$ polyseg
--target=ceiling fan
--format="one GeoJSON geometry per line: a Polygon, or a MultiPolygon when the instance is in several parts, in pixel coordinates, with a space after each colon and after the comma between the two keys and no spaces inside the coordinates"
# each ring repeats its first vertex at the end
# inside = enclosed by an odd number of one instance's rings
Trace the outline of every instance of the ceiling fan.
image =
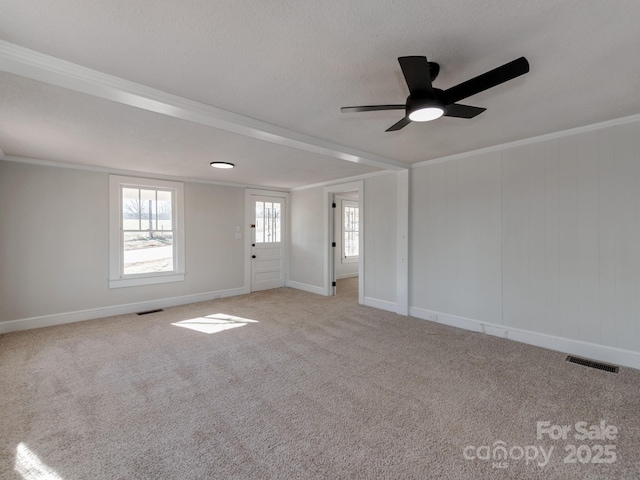
{"type": "Polygon", "coordinates": [[[529,64],[525,57],[519,58],[446,90],[432,88],[432,82],[437,78],[440,68],[436,62],[428,62],[426,56],[405,56],[398,59],[410,93],[405,104],[381,105],[342,107],[340,112],[359,112],[389,110],[405,110],[406,116],[385,131],[395,131],[401,129],[413,121],[418,122],[431,121],[443,116],[471,119],[487,109],[455,103],[459,101],[529,72],[529,64]]]}

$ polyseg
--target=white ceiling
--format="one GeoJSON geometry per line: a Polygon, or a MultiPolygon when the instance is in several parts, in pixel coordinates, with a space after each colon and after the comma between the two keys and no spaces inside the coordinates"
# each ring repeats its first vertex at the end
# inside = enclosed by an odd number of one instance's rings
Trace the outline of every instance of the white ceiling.
{"type": "Polygon", "coordinates": [[[619,0],[488,0],[322,1],[176,1],[3,0],[0,6],[0,39],[5,47],[15,46],[19,54],[0,54],[0,79],[0,147],[8,157],[24,157],[216,181],[287,188],[359,175],[413,163],[640,113],[640,56],[635,52],[640,39],[640,2],[619,0]],[[521,56],[530,60],[530,73],[461,102],[488,108],[486,112],[472,120],[445,118],[427,124],[411,124],[397,133],[383,131],[402,117],[402,111],[341,114],[340,106],[404,102],[408,93],[396,57],[422,54],[442,66],[435,87],[447,88],[521,56]],[[60,84],[50,70],[35,67],[21,56],[21,46],[55,58],[120,78],[126,87],[140,86],[136,102],[129,101],[125,90],[105,95],[77,85],[86,81],[63,61],[57,67],[77,80],[60,84]],[[188,112],[206,110],[204,117],[183,114],[175,108],[146,107],[144,100],[154,89],[172,101],[189,101],[188,112]],[[212,159],[237,163],[233,171],[215,171],[207,166],[212,159]]]}

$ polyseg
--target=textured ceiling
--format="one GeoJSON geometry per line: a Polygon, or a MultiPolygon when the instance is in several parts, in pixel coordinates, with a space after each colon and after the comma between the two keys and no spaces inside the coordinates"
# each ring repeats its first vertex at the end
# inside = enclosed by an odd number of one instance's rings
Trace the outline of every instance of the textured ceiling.
{"type": "MultiPolygon", "coordinates": [[[[339,145],[409,163],[413,163],[639,113],[640,59],[638,55],[640,1],[532,0],[358,1],[173,1],[3,0],[0,6],[0,39],[8,42],[201,103],[226,110],[339,145]],[[402,116],[402,112],[339,113],[340,106],[382,103],[403,103],[408,93],[396,59],[405,55],[425,55],[442,66],[435,86],[444,89],[524,55],[531,64],[531,73],[462,102],[487,108],[486,112],[472,120],[445,118],[427,124],[411,124],[399,132],[383,132],[402,116]]],[[[244,183],[289,187],[371,172],[374,168],[232,134],[209,127],[140,110],[6,74],[0,77],[0,147],[9,155],[114,167],[124,165],[133,170],[244,183]],[[202,169],[214,155],[245,162],[230,176],[202,169]]]]}

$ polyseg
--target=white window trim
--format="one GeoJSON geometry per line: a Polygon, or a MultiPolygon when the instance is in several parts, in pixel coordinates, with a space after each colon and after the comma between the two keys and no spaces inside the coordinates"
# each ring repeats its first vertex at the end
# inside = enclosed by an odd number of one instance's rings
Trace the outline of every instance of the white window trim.
{"type": "Polygon", "coordinates": [[[346,248],[345,235],[345,217],[344,219],[345,207],[348,206],[358,208],[358,214],[359,212],[359,204],[357,200],[351,200],[341,199],[341,245],[342,249],[341,256],[341,263],[345,264],[348,263],[357,263],[359,260],[359,255],[346,257],[345,252],[346,248]]]}
{"type": "Polygon", "coordinates": [[[114,175],[109,175],[109,288],[116,288],[184,281],[185,273],[185,238],[184,205],[184,183],[162,180],[114,175]],[[121,240],[122,216],[122,201],[120,191],[121,186],[125,186],[172,190],[174,194],[173,210],[172,214],[175,221],[174,246],[174,270],[170,272],[159,272],[129,275],[123,275],[122,271],[123,265],[121,240]]]}

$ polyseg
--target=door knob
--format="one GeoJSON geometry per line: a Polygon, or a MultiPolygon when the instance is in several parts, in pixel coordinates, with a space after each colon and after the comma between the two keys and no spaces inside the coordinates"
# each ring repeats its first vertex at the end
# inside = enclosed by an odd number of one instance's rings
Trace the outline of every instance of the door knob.
{"type": "Polygon", "coordinates": [[[255,259],[256,257],[256,255],[252,255],[252,258],[255,259]]]}

